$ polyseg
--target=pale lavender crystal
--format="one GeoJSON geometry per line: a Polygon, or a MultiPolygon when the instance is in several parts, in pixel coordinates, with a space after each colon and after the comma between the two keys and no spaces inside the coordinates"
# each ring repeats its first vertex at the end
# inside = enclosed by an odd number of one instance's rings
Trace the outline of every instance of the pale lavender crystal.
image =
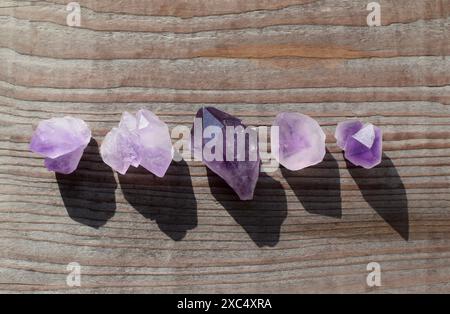
{"type": "Polygon", "coordinates": [[[257,133],[253,133],[255,141],[252,141],[250,135],[242,146],[244,151],[240,152],[238,146],[238,137],[245,138],[244,131],[248,134],[256,131],[252,129],[247,129],[240,119],[212,107],[206,107],[201,109],[197,112],[196,119],[201,119],[201,125],[197,128],[195,122],[193,132],[194,152],[195,156],[199,156],[207,167],[222,178],[234,190],[241,200],[249,200],[253,199],[254,192],[259,176],[261,161],[259,154],[258,147],[257,133]],[[215,127],[220,130],[223,142],[223,146],[218,145],[214,148],[220,150],[220,158],[212,160],[204,157],[205,147],[218,139],[204,137],[204,130],[209,127],[215,127]],[[227,133],[227,127],[233,131],[233,133],[227,133]],[[227,136],[227,134],[234,134],[234,137],[227,136]],[[201,134],[196,134],[195,130],[201,134]]]}
{"type": "Polygon", "coordinates": [[[173,158],[173,149],[168,126],[150,111],[142,109],[135,115],[125,112],[122,117],[119,126],[112,129],[106,136],[101,146],[100,152],[104,162],[121,174],[125,174],[130,166],[137,167],[140,165],[157,176],[163,178],[173,158]]]}
{"type": "Polygon", "coordinates": [[[32,137],[30,145],[30,150],[46,158],[44,163],[48,170],[64,174],[70,174],[76,170],[80,161],[84,151],[91,139],[91,131],[84,121],[79,119],[67,116],[62,118],[54,118],[40,122],[32,137]]]}
{"type": "Polygon", "coordinates": [[[287,169],[295,171],[320,163],[323,159],[326,153],[325,142],[326,136],[317,121],[306,115],[295,113],[279,113],[273,124],[272,134],[274,134],[275,127],[278,127],[278,136],[273,136],[271,140],[271,147],[272,153],[276,160],[287,169]]]}
{"type": "Polygon", "coordinates": [[[382,130],[370,123],[366,124],[356,120],[348,120],[338,124],[335,135],[339,147],[345,151],[345,158],[355,165],[370,169],[381,163],[382,157],[382,130]]]}

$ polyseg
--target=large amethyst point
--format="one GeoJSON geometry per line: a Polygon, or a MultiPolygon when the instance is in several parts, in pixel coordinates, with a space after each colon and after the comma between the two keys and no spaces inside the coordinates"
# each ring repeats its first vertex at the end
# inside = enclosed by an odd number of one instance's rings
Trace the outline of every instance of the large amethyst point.
{"type": "Polygon", "coordinates": [[[54,118],[40,122],[32,137],[30,145],[30,150],[45,157],[45,165],[48,170],[64,174],[70,174],[76,170],[80,161],[84,151],[91,139],[91,131],[84,121],[79,119],[67,116],[62,118],[54,118]]]}
{"type": "Polygon", "coordinates": [[[371,169],[381,163],[382,157],[382,130],[370,123],[366,124],[356,120],[348,120],[350,121],[345,121],[338,124],[335,135],[339,147],[345,151],[344,157],[355,165],[360,166],[367,169],[371,169]]]}
{"type": "Polygon", "coordinates": [[[173,149],[168,126],[155,115],[149,111],[142,109],[135,116],[125,111],[120,122],[119,127],[112,129],[106,136],[101,146],[100,152],[104,162],[121,174],[125,174],[130,166],[137,167],[140,165],[159,177],[163,177],[171,163],[173,156],[173,149]]]}
{"type": "Polygon", "coordinates": [[[248,128],[243,124],[240,119],[212,107],[206,107],[199,110],[196,115],[196,123],[201,118],[201,125],[197,126],[194,122],[193,139],[194,153],[197,158],[200,157],[205,165],[211,170],[225,180],[226,183],[234,190],[241,200],[249,200],[253,199],[254,192],[259,175],[261,162],[258,149],[258,139],[256,130],[248,128]],[[220,134],[215,133],[213,137],[203,137],[205,129],[218,130],[220,134]],[[209,155],[204,154],[211,146],[216,146],[211,150],[217,158],[211,159],[209,155]],[[242,150],[239,149],[238,141],[244,138],[245,144],[241,145],[242,150]],[[222,136],[221,140],[217,136],[222,136]]]}
{"type": "Polygon", "coordinates": [[[293,171],[299,170],[322,162],[326,152],[325,143],[326,137],[317,121],[306,115],[295,113],[281,113],[277,115],[272,127],[278,127],[279,136],[271,139],[272,154],[278,162],[286,168],[293,171]]]}

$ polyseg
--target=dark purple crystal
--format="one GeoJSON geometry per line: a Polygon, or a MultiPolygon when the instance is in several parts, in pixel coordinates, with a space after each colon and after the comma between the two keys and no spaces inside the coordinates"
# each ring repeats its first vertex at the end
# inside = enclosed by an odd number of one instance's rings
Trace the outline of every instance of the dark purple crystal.
{"type": "Polygon", "coordinates": [[[201,159],[204,164],[211,170],[225,180],[228,185],[235,191],[241,200],[249,200],[253,199],[254,190],[259,176],[261,161],[258,150],[257,131],[246,127],[239,119],[215,108],[209,107],[204,107],[197,112],[196,119],[192,133],[193,137],[192,141],[194,154],[197,159],[201,159]],[[212,152],[219,158],[212,159],[205,155],[205,146],[211,146],[211,144],[216,144],[212,152]],[[212,137],[205,136],[204,131],[209,128],[220,130],[220,134],[215,133],[212,137]],[[239,149],[238,141],[245,138],[245,144],[239,149]],[[234,133],[228,132],[234,128],[234,133]],[[217,138],[221,135],[222,139],[217,138]]]}

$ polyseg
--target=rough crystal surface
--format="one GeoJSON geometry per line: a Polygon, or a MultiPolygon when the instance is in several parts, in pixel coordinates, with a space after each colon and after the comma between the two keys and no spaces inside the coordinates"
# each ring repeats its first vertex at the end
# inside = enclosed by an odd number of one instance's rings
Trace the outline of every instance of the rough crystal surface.
{"type": "Polygon", "coordinates": [[[323,159],[326,152],[325,141],[326,137],[323,131],[317,121],[306,115],[295,113],[281,113],[277,115],[272,127],[278,127],[278,137],[272,136],[271,143],[272,153],[276,160],[287,169],[294,171],[298,170],[320,163],[323,159]]]}
{"type": "Polygon", "coordinates": [[[381,129],[369,123],[365,124],[357,120],[348,120],[338,124],[335,135],[339,147],[344,150],[345,158],[355,165],[360,166],[367,169],[371,169],[381,163],[382,157],[382,133],[381,129]]]}
{"type": "Polygon", "coordinates": [[[88,126],[83,120],[67,116],[68,117],[54,118],[40,122],[32,137],[30,144],[30,150],[45,157],[45,165],[48,170],[64,174],[70,174],[76,170],[80,161],[84,151],[91,139],[91,132],[88,126]]]}
{"type": "Polygon", "coordinates": [[[173,149],[168,126],[150,111],[143,109],[133,115],[127,112],[123,113],[119,126],[112,129],[106,136],[101,146],[100,150],[103,161],[122,175],[126,173],[130,166],[137,167],[140,165],[157,176],[163,177],[171,163],[173,156],[173,149]]]}
{"type": "Polygon", "coordinates": [[[193,145],[194,155],[201,160],[211,170],[225,180],[226,183],[234,190],[241,200],[249,200],[253,199],[254,192],[259,176],[261,161],[258,149],[258,143],[256,130],[248,128],[242,123],[240,119],[212,107],[205,107],[197,111],[196,120],[201,119],[201,124],[198,130],[201,134],[195,134],[196,127],[194,122],[193,137],[193,145]],[[210,127],[215,127],[220,133],[221,139],[219,139],[217,134],[211,137],[204,136],[204,130],[210,127]],[[204,153],[208,148],[214,146],[213,152],[220,157],[212,159],[206,157],[204,153]],[[241,145],[242,150],[239,149],[238,138],[242,139],[246,137],[245,144],[241,145]],[[256,141],[252,141],[250,136],[245,137],[245,132],[255,135],[256,141]],[[227,127],[234,132],[228,134],[227,127]]]}

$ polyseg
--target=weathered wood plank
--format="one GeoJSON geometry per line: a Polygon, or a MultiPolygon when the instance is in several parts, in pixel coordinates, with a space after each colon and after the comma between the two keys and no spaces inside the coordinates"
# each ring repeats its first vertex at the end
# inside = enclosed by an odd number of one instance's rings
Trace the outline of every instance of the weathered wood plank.
{"type": "Polygon", "coordinates": [[[66,26],[65,0],[44,1],[0,1],[0,292],[327,292],[450,292],[450,38],[450,2],[446,0],[381,0],[383,27],[366,27],[366,1],[332,0],[239,1],[235,0],[183,1],[82,1],[82,24],[79,29],[66,26]],[[135,111],[144,107],[157,113],[171,127],[191,124],[196,110],[208,104],[241,117],[248,125],[269,125],[279,111],[298,111],[315,117],[325,130],[329,152],[322,164],[298,172],[280,171],[261,175],[253,202],[240,202],[218,178],[196,162],[173,163],[164,179],[158,179],[140,169],[121,177],[102,163],[97,150],[107,132],[118,123],[122,111],[135,111]],[[42,159],[27,150],[32,130],[41,119],[71,114],[87,121],[95,136],[75,174],[64,177],[45,171],[42,159]],[[369,171],[348,166],[332,138],[337,123],[353,116],[383,127],[385,154],[381,166],[369,171]],[[366,264],[377,261],[382,267],[382,287],[369,288],[366,283],[366,264]],[[82,287],[73,288],[66,286],[67,263],[76,262],[82,266],[82,287]]]}
{"type": "Polygon", "coordinates": [[[263,29],[250,29],[230,31],[211,31],[192,34],[174,34],[169,36],[165,33],[133,32],[104,32],[79,29],[75,28],[67,30],[66,26],[59,26],[43,23],[36,27],[34,22],[19,20],[9,17],[1,17],[0,21],[4,30],[0,35],[0,46],[12,49],[19,53],[59,59],[85,59],[94,60],[127,59],[188,59],[204,57],[225,58],[253,58],[300,57],[322,59],[351,59],[381,57],[430,56],[444,56],[446,51],[450,51],[450,42],[442,40],[443,31],[448,30],[443,23],[448,23],[448,19],[421,21],[405,24],[394,24],[367,32],[367,26],[347,26],[295,25],[267,27],[263,29]],[[12,34],[24,34],[19,37],[12,34]],[[55,32],[48,32],[49,28],[55,32]]]}

